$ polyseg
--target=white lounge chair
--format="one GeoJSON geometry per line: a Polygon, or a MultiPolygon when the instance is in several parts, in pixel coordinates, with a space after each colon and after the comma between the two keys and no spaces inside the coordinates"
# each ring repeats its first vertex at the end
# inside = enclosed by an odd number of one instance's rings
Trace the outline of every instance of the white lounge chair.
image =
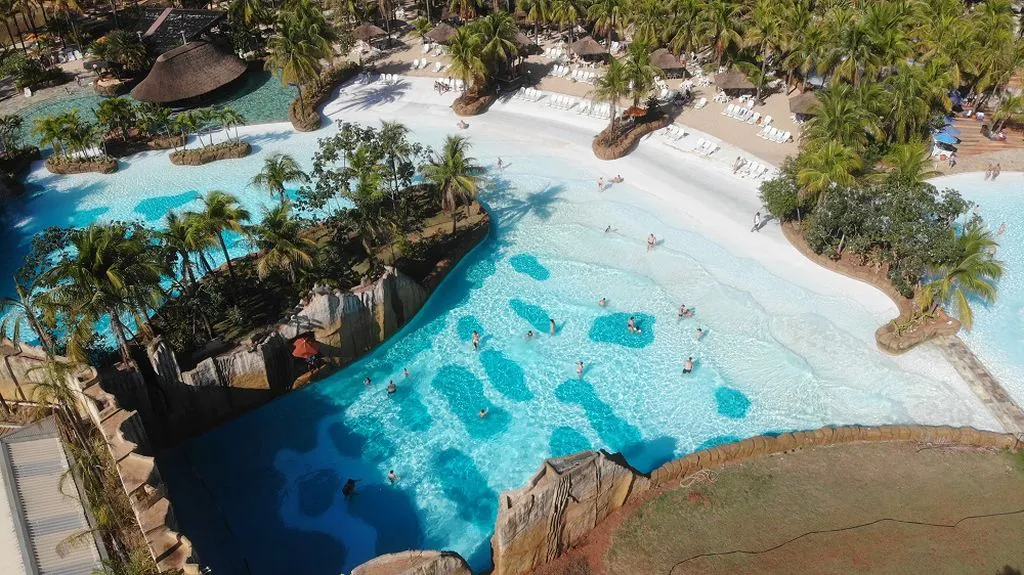
{"type": "Polygon", "coordinates": [[[723,115],[727,116],[731,116],[733,112],[734,108],[734,105],[730,104],[729,104],[725,106],[720,114],[723,115]]]}
{"type": "Polygon", "coordinates": [[[701,109],[707,105],[707,101],[706,97],[701,97],[695,104],[695,109],[701,109]]]}
{"type": "Polygon", "coordinates": [[[770,115],[766,115],[761,119],[760,124],[763,126],[767,126],[773,123],[773,117],[770,115]]]}
{"type": "Polygon", "coordinates": [[[749,124],[756,124],[759,120],[761,116],[761,114],[757,112],[755,112],[745,121],[749,124]]]}
{"type": "Polygon", "coordinates": [[[705,156],[710,156],[721,148],[718,144],[711,143],[706,149],[704,153],[702,154],[705,156]]]}

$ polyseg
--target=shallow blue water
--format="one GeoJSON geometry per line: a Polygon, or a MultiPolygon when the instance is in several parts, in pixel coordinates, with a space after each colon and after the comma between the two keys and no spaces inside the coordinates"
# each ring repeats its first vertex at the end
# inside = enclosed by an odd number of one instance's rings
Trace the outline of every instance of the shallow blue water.
{"type": "MultiPolygon", "coordinates": [[[[486,569],[498,492],[521,486],[547,457],[589,448],[622,451],[631,464],[644,471],[696,449],[759,433],[843,423],[974,421],[973,409],[946,385],[876,352],[872,336],[880,318],[841,297],[811,292],[663,217],[642,191],[622,184],[601,195],[594,191],[591,165],[556,146],[543,150],[484,134],[474,137],[474,155],[489,165],[500,152],[510,167],[492,175],[481,196],[495,218],[491,236],[460,263],[406,328],[360,361],[321,382],[288,395],[189,442],[160,459],[183,531],[216,574],[341,573],[377,554],[409,548],[453,549],[465,555],[476,569],[486,569]],[[679,319],[675,311],[682,301],[700,310],[695,318],[679,319]],[[358,479],[356,495],[347,501],[339,492],[347,478],[358,479]],[[644,240],[654,230],[663,243],[648,253],[644,240]],[[681,363],[693,356],[695,370],[684,377],[681,363]],[[470,344],[473,330],[482,335],[479,351],[470,344]],[[393,379],[399,390],[390,397],[383,388],[393,379]],[[392,486],[385,477],[391,469],[401,478],[392,486]],[[577,360],[586,364],[581,378],[574,371],[577,360]],[[699,326],[708,334],[698,342],[693,334],[699,326]],[[632,316],[641,332],[625,329],[632,316]]],[[[249,137],[257,152],[248,158],[196,168],[170,166],[164,153],[141,154],[113,175],[55,178],[36,171],[32,182],[48,192],[24,200],[2,233],[16,255],[33,233],[52,223],[139,218],[158,224],[164,209],[196,209],[195,192],[218,187],[234,193],[256,214],[277,200],[245,185],[269,153],[289,152],[307,168],[317,140],[331,130],[298,135],[278,125],[249,137]]],[[[417,108],[402,116],[419,138],[435,146],[448,131],[447,110],[434,115],[417,108]]],[[[235,241],[233,252],[245,251],[244,242],[235,241]]]]}

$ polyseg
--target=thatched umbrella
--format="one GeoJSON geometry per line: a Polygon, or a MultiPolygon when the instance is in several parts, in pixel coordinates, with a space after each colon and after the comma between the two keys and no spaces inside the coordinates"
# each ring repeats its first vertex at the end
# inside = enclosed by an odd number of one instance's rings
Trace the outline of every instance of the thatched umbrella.
{"type": "Polygon", "coordinates": [[[667,73],[670,71],[676,71],[681,69],[685,69],[685,66],[678,57],[672,54],[669,50],[663,48],[655,51],[651,54],[651,64],[667,73]]]}
{"type": "Polygon", "coordinates": [[[531,46],[535,45],[535,42],[531,39],[524,33],[522,31],[518,31],[515,37],[516,42],[520,48],[527,48],[531,46]]]}
{"type": "Polygon", "coordinates": [[[715,76],[715,84],[721,89],[725,91],[753,91],[757,88],[749,81],[745,75],[738,71],[732,70],[715,76]]]}
{"type": "Polygon", "coordinates": [[[807,91],[790,99],[789,104],[790,111],[797,114],[806,115],[816,115],[817,109],[820,105],[820,101],[812,91],[807,91]]]}
{"type": "Polygon", "coordinates": [[[457,33],[456,29],[449,25],[443,22],[438,24],[431,30],[425,34],[425,37],[430,40],[442,44],[448,44],[457,33]]]}
{"type": "Polygon", "coordinates": [[[193,98],[210,92],[240,77],[247,69],[246,64],[236,56],[212,43],[201,41],[193,41],[161,54],[157,59],[146,78],[131,91],[131,96],[137,100],[159,103],[168,103],[193,98]]]}
{"type": "Polygon", "coordinates": [[[356,39],[366,42],[368,42],[373,39],[381,37],[387,34],[384,30],[377,26],[369,23],[364,22],[358,26],[353,30],[353,34],[356,39]]]}
{"type": "Polygon", "coordinates": [[[570,50],[574,53],[581,57],[585,57],[603,55],[607,53],[607,49],[602,46],[591,37],[587,36],[575,42],[570,45],[570,50]]]}

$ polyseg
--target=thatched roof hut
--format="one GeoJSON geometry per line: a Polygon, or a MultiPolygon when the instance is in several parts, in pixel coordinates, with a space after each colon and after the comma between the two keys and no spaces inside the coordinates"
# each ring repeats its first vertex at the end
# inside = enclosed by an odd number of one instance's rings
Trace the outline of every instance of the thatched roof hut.
{"type": "Polygon", "coordinates": [[[236,56],[212,43],[203,41],[193,41],[164,53],[158,57],[147,77],[132,90],[130,95],[137,100],[159,103],[168,103],[193,98],[210,92],[240,77],[247,69],[246,64],[236,56]]]}
{"type": "Polygon", "coordinates": [[[353,34],[356,39],[366,42],[386,35],[386,32],[378,26],[365,22],[353,29],[353,34]]]}
{"type": "Polygon", "coordinates": [[[735,70],[731,70],[721,74],[717,74],[714,80],[716,85],[722,90],[729,92],[755,91],[756,88],[743,73],[735,70]]]}
{"type": "Polygon", "coordinates": [[[812,91],[806,91],[794,97],[789,100],[789,107],[791,112],[807,116],[812,116],[817,113],[817,109],[820,105],[820,101],[812,91]]]}
{"type": "Polygon", "coordinates": [[[535,43],[528,35],[521,31],[516,33],[515,40],[520,48],[526,48],[535,45],[535,43]]]}
{"type": "Polygon", "coordinates": [[[457,30],[453,27],[443,22],[438,24],[431,30],[425,34],[425,37],[430,40],[442,44],[448,44],[457,33],[457,30]]]}
{"type": "Polygon", "coordinates": [[[602,46],[591,37],[587,36],[575,42],[570,45],[570,50],[574,53],[581,57],[589,57],[607,54],[607,49],[602,46]]]}
{"type": "Polygon", "coordinates": [[[669,50],[663,48],[655,51],[651,54],[651,64],[669,75],[685,73],[685,66],[681,59],[670,52],[669,50]]]}

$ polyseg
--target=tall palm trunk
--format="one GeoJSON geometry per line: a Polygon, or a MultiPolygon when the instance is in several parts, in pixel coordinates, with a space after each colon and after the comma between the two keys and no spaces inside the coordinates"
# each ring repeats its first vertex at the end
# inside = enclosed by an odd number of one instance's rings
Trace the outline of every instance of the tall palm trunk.
{"type": "Polygon", "coordinates": [[[221,246],[226,259],[226,263],[233,286],[237,285],[237,280],[233,268],[232,262],[222,233],[218,233],[218,239],[221,246]]]}
{"type": "Polygon", "coordinates": [[[767,58],[767,42],[762,42],[762,62],[760,75],[758,79],[755,101],[761,102],[761,96],[766,72],[767,58]]]}
{"type": "Polygon", "coordinates": [[[108,310],[111,323],[123,361],[127,366],[132,364],[127,338],[125,334],[124,327],[116,311],[114,310],[108,310]]]}

